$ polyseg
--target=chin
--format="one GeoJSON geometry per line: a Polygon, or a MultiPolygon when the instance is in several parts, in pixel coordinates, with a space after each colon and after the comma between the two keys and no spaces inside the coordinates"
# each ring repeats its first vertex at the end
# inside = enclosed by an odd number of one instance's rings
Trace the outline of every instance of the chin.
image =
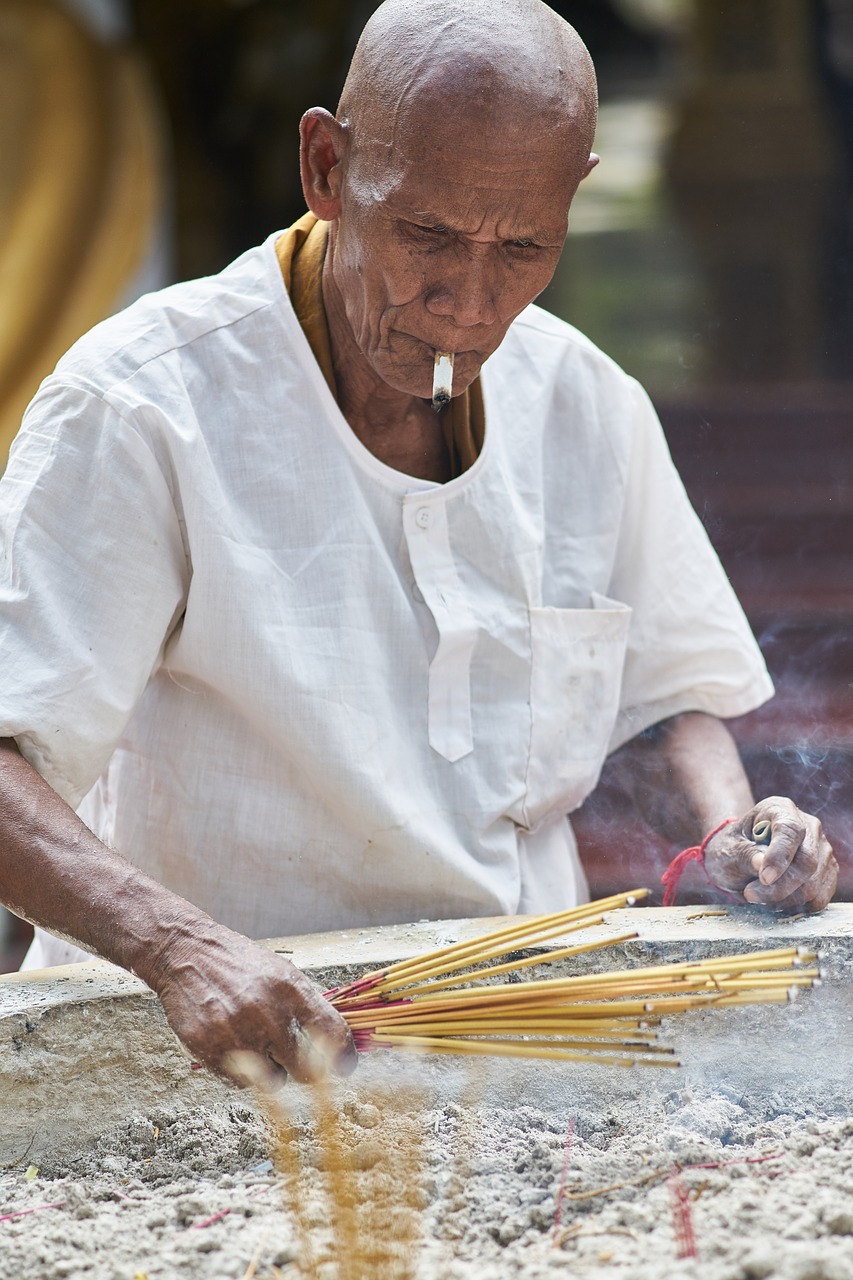
{"type": "Polygon", "coordinates": [[[424,369],[422,360],[416,366],[406,363],[389,360],[380,356],[380,358],[372,362],[375,372],[386,385],[399,392],[418,398],[426,399],[431,397],[433,373],[432,365],[428,370],[424,369]]]}

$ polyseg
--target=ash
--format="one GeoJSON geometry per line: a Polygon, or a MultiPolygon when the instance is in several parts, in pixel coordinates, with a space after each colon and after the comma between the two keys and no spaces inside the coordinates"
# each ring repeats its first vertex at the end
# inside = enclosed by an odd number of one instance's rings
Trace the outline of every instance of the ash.
{"type": "Polygon", "coordinates": [[[488,1280],[569,1276],[707,1280],[853,1280],[853,1125],[850,1090],[842,1072],[819,1073],[812,1057],[802,1051],[799,1072],[775,1080],[768,1057],[763,1077],[707,1064],[686,1072],[642,1067],[627,1071],[506,1062],[462,1068],[452,1059],[399,1062],[376,1055],[347,1084],[320,1102],[311,1091],[290,1086],[281,1093],[283,1121],[236,1093],[218,1110],[166,1109],[132,1119],[85,1150],[65,1152],[37,1170],[7,1169],[0,1176],[0,1260],[3,1275],[24,1280],[132,1280],[305,1277],[327,1280],[488,1280]],[[685,1258],[684,1213],[690,1220],[698,1256],[685,1258]]]}

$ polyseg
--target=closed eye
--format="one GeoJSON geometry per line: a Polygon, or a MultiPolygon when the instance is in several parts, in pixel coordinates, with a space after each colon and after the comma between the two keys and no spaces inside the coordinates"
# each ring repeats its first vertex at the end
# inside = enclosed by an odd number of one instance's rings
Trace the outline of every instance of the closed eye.
{"type": "Polygon", "coordinates": [[[406,220],[401,220],[399,224],[403,235],[413,244],[427,250],[440,248],[446,242],[448,233],[446,229],[437,225],[420,224],[406,220]]]}
{"type": "Polygon", "coordinates": [[[409,230],[427,235],[438,236],[446,235],[449,229],[440,224],[420,224],[413,222],[408,222],[404,224],[409,230]]]}

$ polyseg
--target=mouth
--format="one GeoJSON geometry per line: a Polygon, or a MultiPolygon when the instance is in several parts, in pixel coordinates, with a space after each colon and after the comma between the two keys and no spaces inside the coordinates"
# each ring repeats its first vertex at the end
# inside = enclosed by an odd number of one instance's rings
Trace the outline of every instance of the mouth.
{"type": "Polygon", "coordinates": [[[437,353],[453,356],[452,392],[448,389],[448,402],[451,395],[459,395],[474,381],[488,353],[474,348],[456,349],[445,341],[443,345],[401,329],[394,329],[387,333],[383,346],[385,359],[390,361],[391,368],[387,369],[386,377],[390,374],[391,385],[399,385],[399,389],[426,399],[435,404],[435,370],[437,353]],[[405,380],[398,384],[396,376],[402,376],[405,380]],[[390,371],[395,368],[396,374],[390,371]]]}
{"type": "Polygon", "coordinates": [[[463,348],[446,339],[432,340],[425,339],[417,335],[400,330],[394,331],[401,337],[415,343],[422,348],[430,363],[434,361],[437,352],[443,352],[452,353],[455,359],[464,359],[468,357],[477,358],[480,354],[477,348],[463,348]]]}

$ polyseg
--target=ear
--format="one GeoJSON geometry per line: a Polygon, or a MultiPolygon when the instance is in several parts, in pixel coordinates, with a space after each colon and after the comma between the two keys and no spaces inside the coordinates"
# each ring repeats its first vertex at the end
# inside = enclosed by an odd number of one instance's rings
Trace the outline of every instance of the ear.
{"type": "Polygon", "coordinates": [[[341,164],[346,146],[346,127],[324,108],[315,107],[307,110],[300,123],[300,164],[303,192],[309,209],[322,221],[334,221],[340,216],[341,164]]]}

